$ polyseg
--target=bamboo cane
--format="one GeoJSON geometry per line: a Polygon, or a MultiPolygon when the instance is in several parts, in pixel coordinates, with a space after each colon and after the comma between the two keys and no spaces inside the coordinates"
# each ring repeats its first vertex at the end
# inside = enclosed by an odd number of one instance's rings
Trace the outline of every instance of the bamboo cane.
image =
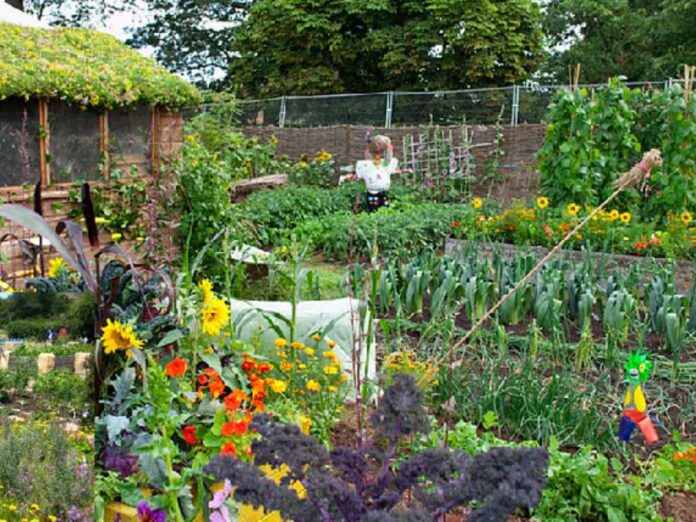
{"type": "MultiPolygon", "coordinates": [[[[452,345],[443,356],[430,362],[429,368],[420,380],[421,384],[431,378],[434,373],[438,371],[443,362],[453,354],[459,348],[470,339],[473,334],[489,319],[496,313],[501,306],[534,277],[546,263],[558,253],[569,240],[593,218],[618,196],[623,191],[649,178],[651,167],[662,163],[659,151],[653,149],[645,154],[643,160],[626,173],[616,182],[614,192],[579,223],[551,250],[510,290],[474,324],[462,338],[452,345]]],[[[462,365],[462,359],[461,357],[451,365],[454,369],[462,365]]]]}

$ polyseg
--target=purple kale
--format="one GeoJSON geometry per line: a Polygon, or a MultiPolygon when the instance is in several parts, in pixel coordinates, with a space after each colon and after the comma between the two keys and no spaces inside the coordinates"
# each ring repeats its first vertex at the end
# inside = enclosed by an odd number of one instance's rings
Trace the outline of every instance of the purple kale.
{"type": "Polygon", "coordinates": [[[121,476],[126,477],[134,474],[138,469],[138,457],[129,453],[127,450],[119,446],[109,446],[104,451],[104,468],[108,471],[113,471],[118,472],[121,476]]]}

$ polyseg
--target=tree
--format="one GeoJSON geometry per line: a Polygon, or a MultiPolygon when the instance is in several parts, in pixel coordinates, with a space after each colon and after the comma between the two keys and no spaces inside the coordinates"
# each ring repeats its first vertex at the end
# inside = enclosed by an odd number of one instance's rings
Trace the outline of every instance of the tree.
{"type": "Polygon", "coordinates": [[[425,2],[414,0],[257,0],[250,9],[249,16],[235,33],[232,50],[239,55],[231,61],[229,80],[244,96],[272,96],[284,94],[314,94],[332,92],[364,92],[384,90],[436,90],[507,84],[525,79],[538,63],[542,41],[539,9],[532,0],[469,1],[431,0],[425,2]]]}
{"type": "Polygon", "coordinates": [[[32,14],[41,20],[46,20],[52,25],[73,27],[78,26],[90,26],[105,20],[114,13],[125,9],[133,4],[134,0],[89,0],[85,1],[77,0],[15,0],[15,3],[23,3],[24,10],[32,14]]]}
{"type": "Polygon", "coordinates": [[[229,44],[240,21],[245,18],[247,11],[253,0],[226,1],[200,0],[143,0],[144,5],[152,19],[143,26],[135,28],[127,43],[137,48],[144,47],[154,47],[154,57],[171,70],[182,74],[201,86],[208,86],[226,75],[229,63],[233,56],[229,44]]]}
{"type": "Polygon", "coordinates": [[[582,82],[603,82],[612,76],[624,75],[629,81],[654,80],[676,75],[683,64],[696,60],[696,25],[692,23],[696,16],[696,0],[661,0],[548,0],[544,6],[544,30],[551,52],[540,69],[540,77],[551,81],[566,82],[569,78],[568,70],[577,64],[581,64],[582,82]]]}

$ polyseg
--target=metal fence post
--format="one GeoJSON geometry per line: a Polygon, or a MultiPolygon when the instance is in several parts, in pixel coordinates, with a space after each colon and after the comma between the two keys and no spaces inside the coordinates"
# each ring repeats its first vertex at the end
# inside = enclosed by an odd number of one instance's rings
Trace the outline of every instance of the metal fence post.
{"type": "Polygon", "coordinates": [[[287,100],[286,96],[281,96],[281,100],[278,125],[280,128],[284,128],[285,124],[286,114],[286,104],[287,106],[286,100],[287,100]]]}
{"type": "Polygon", "coordinates": [[[512,96],[511,119],[511,125],[516,126],[518,123],[519,108],[520,92],[520,85],[513,85],[512,96]]]}
{"type": "Polygon", "coordinates": [[[391,128],[392,122],[394,91],[390,91],[386,93],[387,97],[386,104],[385,127],[387,129],[391,128]]]}

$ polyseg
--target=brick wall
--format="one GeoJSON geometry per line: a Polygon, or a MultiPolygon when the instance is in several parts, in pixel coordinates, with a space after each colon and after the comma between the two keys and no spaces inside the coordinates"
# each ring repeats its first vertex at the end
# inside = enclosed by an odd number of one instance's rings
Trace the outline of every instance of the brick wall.
{"type": "MultiPolygon", "coordinates": [[[[535,154],[542,145],[544,137],[544,126],[539,124],[523,124],[518,126],[502,125],[503,139],[502,147],[505,152],[500,165],[502,180],[476,184],[474,191],[477,195],[490,196],[502,203],[508,203],[515,199],[525,199],[535,195],[538,189],[538,176],[535,170],[535,154]]],[[[359,126],[335,126],[337,127],[303,128],[250,127],[242,129],[248,137],[256,136],[264,142],[274,135],[278,141],[278,153],[287,155],[290,159],[296,159],[305,153],[311,156],[322,150],[327,150],[333,154],[339,165],[346,165],[364,158],[365,143],[364,138],[368,128],[359,126]]],[[[495,126],[469,126],[474,145],[485,144],[472,150],[476,159],[478,180],[485,176],[485,165],[493,148],[495,133],[495,126]]],[[[398,158],[403,158],[402,143],[404,135],[422,133],[429,127],[400,127],[389,129],[377,129],[392,138],[395,148],[395,153],[398,158]]],[[[452,130],[455,137],[459,135],[459,127],[443,127],[452,130]]]]}

